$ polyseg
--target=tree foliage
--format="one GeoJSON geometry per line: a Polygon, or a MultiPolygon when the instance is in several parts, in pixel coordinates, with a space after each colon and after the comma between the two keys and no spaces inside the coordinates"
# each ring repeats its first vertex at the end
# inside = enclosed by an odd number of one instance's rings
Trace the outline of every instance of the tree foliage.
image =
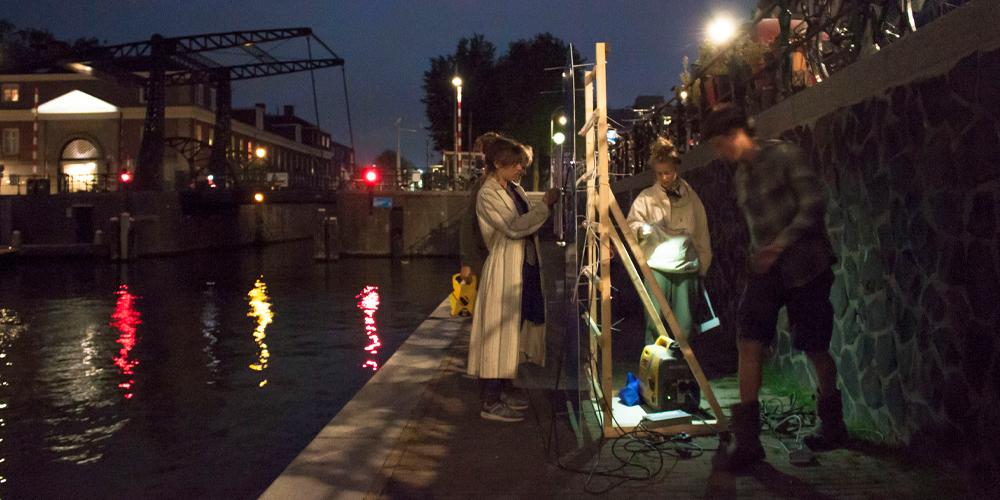
{"type": "Polygon", "coordinates": [[[95,38],[80,38],[70,42],[59,40],[51,32],[30,28],[18,29],[15,25],[4,19],[0,19],[0,71],[11,71],[29,67],[40,62],[53,61],[77,51],[85,50],[99,46],[99,41],[95,38]]]}
{"type": "MultiPolygon", "coordinates": [[[[396,152],[392,150],[383,150],[372,162],[384,172],[394,172],[396,165],[396,152]]],[[[415,169],[415,165],[408,159],[405,156],[400,158],[400,162],[403,172],[415,169]]]]}
{"type": "MultiPolygon", "coordinates": [[[[463,149],[468,151],[471,144],[469,138],[488,131],[495,131],[515,138],[533,147],[535,151],[543,154],[548,151],[550,117],[565,101],[562,91],[562,75],[560,71],[545,69],[566,65],[569,45],[550,33],[541,33],[532,38],[510,42],[506,53],[497,58],[495,45],[478,34],[460,40],[454,53],[431,58],[429,69],[424,73],[425,110],[430,124],[428,128],[437,150],[453,150],[455,90],[450,82],[457,73],[463,80],[463,149]]],[[[574,51],[575,62],[582,62],[579,54],[574,51]]]]}

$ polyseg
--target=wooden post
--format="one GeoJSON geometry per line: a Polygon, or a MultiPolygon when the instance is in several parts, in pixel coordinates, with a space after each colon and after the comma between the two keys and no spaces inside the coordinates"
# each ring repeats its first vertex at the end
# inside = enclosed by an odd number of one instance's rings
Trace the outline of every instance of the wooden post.
{"type": "Polygon", "coordinates": [[[601,384],[605,402],[604,409],[604,425],[606,430],[613,424],[612,405],[613,384],[611,282],[611,270],[610,235],[612,228],[609,210],[611,195],[609,179],[609,155],[607,137],[608,122],[607,117],[606,54],[606,43],[596,43],[596,62],[595,67],[596,89],[596,112],[597,122],[596,139],[598,147],[597,172],[599,203],[598,202],[601,308],[600,315],[602,334],[601,339],[601,384]]]}

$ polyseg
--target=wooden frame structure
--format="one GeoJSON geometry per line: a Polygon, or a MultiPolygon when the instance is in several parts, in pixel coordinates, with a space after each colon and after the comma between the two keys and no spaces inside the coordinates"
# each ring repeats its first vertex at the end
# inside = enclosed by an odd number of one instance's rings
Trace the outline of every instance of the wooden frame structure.
{"type": "Polygon", "coordinates": [[[684,432],[693,435],[715,434],[727,430],[727,421],[707,379],[687,340],[687,334],[680,329],[663,291],[656,281],[611,189],[609,177],[609,165],[606,69],[607,59],[607,43],[597,43],[594,70],[584,72],[586,123],[578,133],[585,137],[586,164],[586,232],[584,254],[586,261],[584,272],[588,277],[588,306],[585,319],[588,325],[590,357],[589,374],[591,385],[595,388],[594,401],[603,401],[598,412],[604,435],[611,437],[617,435],[613,405],[612,316],[611,299],[611,259],[616,256],[622,261],[647,314],[652,318],[659,335],[668,336],[668,332],[678,332],[674,337],[716,419],[707,421],[661,427],[656,430],[667,434],[684,432]],[[654,312],[653,299],[660,305],[662,316],[654,312]],[[650,285],[651,298],[642,280],[650,285]]]}

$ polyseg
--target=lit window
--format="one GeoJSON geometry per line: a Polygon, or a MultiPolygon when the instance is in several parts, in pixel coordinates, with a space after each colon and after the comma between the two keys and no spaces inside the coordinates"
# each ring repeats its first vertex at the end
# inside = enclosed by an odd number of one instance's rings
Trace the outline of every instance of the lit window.
{"type": "Polygon", "coordinates": [[[2,101],[6,103],[20,102],[19,84],[2,84],[2,101]]]}
{"type": "Polygon", "coordinates": [[[2,151],[3,155],[17,155],[19,152],[19,129],[15,128],[3,129],[2,138],[2,151]]]}
{"type": "Polygon", "coordinates": [[[202,129],[201,125],[195,125],[195,138],[198,142],[202,140],[202,129]]]}

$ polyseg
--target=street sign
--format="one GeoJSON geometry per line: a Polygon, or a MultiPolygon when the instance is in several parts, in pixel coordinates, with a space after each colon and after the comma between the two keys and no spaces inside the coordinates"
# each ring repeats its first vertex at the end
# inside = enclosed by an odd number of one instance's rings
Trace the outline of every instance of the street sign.
{"type": "Polygon", "coordinates": [[[377,196],[373,198],[372,203],[373,208],[393,208],[393,199],[394,198],[390,197],[377,196]]]}

